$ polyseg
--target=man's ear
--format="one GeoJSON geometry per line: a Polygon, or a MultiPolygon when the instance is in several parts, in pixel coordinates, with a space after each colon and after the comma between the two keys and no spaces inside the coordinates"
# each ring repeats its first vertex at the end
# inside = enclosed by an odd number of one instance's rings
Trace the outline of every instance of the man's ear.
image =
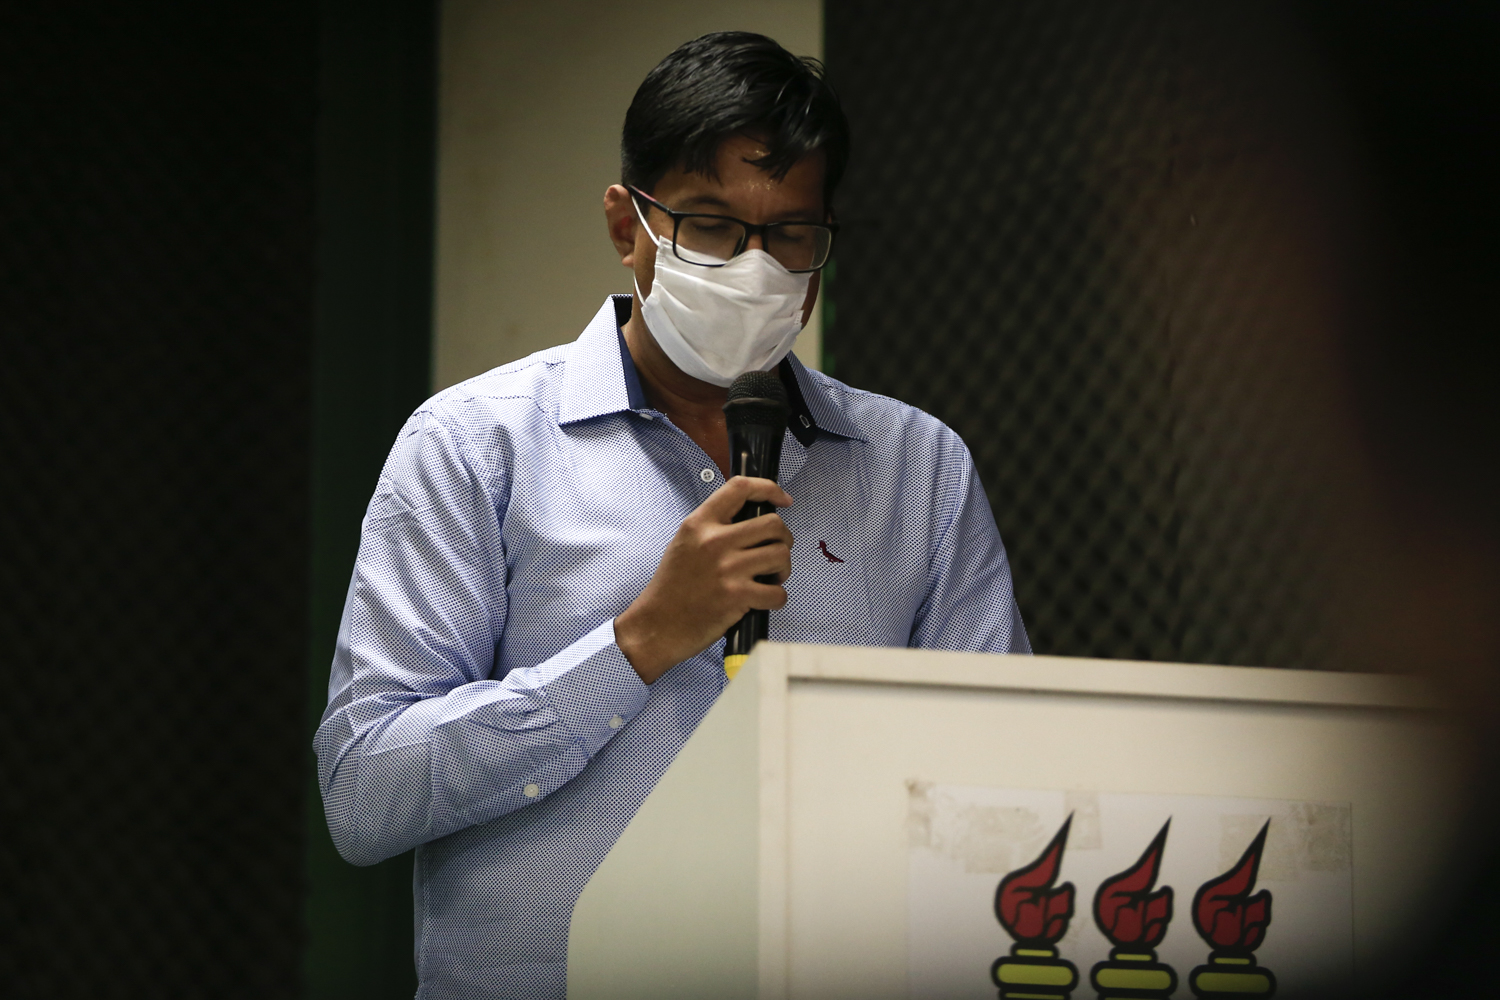
{"type": "Polygon", "coordinates": [[[604,195],[604,209],[610,238],[621,258],[622,265],[633,268],[638,221],[629,191],[622,185],[616,184],[608,187],[604,195]]]}

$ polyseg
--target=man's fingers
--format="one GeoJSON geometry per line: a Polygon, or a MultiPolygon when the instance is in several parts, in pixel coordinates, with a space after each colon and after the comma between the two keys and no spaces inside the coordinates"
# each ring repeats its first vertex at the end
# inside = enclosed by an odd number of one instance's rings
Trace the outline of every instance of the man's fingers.
{"type": "Polygon", "coordinates": [[[768,514],[729,525],[719,530],[719,536],[726,548],[735,549],[748,548],[769,543],[780,542],[789,547],[793,544],[793,537],[789,529],[779,515],[768,514]]]}
{"type": "Polygon", "coordinates": [[[767,610],[774,611],[782,609],[787,604],[787,594],[785,588],[779,585],[752,582],[747,592],[749,607],[756,610],[767,610]]]}
{"type": "Polygon", "coordinates": [[[754,477],[736,476],[728,480],[722,489],[733,487],[744,490],[740,505],[746,502],[755,501],[769,502],[779,507],[793,506],[793,499],[774,480],[754,477]]]}
{"type": "Polygon", "coordinates": [[[698,510],[719,523],[729,523],[745,504],[753,501],[768,502],[780,507],[792,506],[793,502],[790,496],[772,480],[752,477],[735,476],[730,479],[705,501],[698,510]]]}
{"type": "Polygon", "coordinates": [[[791,572],[790,549],[783,545],[772,544],[743,550],[730,555],[723,563],[724,570],[729,576],[741,579],[765,575],[775,575],[778,583],[784,583],[791,572]]]}

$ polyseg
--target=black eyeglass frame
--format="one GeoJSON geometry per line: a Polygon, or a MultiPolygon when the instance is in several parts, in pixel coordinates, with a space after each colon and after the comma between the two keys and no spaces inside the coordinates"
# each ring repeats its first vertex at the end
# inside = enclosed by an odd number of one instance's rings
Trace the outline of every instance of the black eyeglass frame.
{"type": "Polygon", "coordinates": [[[674,255],[685,262],[705,267],[722,267],[730,262],[706,263],[684,257],[678,249],[678,234],[682,220],[690,217],[719,219],[735,223],[744,229],[744,237],[730,257],[730,261],[744,252],[745,247],[752,236],[759,235],[764,245],[767,231],[790,226],[812,226],[829,231],[828,251],[823,262],[812,268],[786,269],[791,273],[814,273],[822,270],[830,262],[839,227],[836,222],[812,222],[796,221],[753,224],[734,217],[715,213],[681,212],[669,208],[649,195],[632,185],[624,185],[633,196],[642,200],[666,214],[673,221],[672,243],[674,255]]]}

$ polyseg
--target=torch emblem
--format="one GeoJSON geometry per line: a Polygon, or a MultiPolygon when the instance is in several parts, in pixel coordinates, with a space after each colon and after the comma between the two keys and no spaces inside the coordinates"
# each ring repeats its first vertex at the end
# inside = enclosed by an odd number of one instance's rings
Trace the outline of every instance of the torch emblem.
{"type": "Polygon", "coordinates": [[[1198,998],[1270,998],[1276,990],[1276,978],[1270,970],[1258,966],[1253,953],[1262,942],[1271,920],[1271,893],[1266,889],[1252,895],[1269,827],[1268,819],[1232,870],[1203,884],[1195,894],[1192,913],[1195,928],[1212,949],[1207,964],[1195,968],[1189,976],[1190,989],[1198,998]]]}
{"type": "Polygon", "coordinates": [[[1055,945],[1064,935],[1074,911],[1074,886],[1069,882],[1055,887],[1071,823],[1071,815],[1035,861],[1004,876],[997,889],[994,906],[997,918],[1015,942],[1008,955],[995,960],[990,970],[1001,999],[1067,1000],[1078,981],[1076,965],[1060,957],[1055,945]]]}
{"type": "Polygon", "coordinates": [[[1153,891],[1160,867],[1170,825],[1170,818],[1133,866],[1107,879],[1100,885],[1094,900],[1095,923],[1113,945],[1108,960],[1097,963],[1091,971],[1090,981],[1103,1000],[1138,998],[1145,1000],[1166,1000],[1177,987],[1177,976],[1172,967],[1158,961],[1154,948],[1164,937],[1173,914],[1173,891],[1170,886],[1153,891]]]}

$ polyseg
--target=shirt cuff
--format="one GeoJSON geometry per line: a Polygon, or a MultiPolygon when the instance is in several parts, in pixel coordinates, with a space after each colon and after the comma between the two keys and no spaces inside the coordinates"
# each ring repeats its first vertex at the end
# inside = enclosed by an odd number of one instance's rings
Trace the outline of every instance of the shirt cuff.
{"type": "Polygon", "coordinates": [[[583,745],[590,759],[645,707],[651,691],[635,671],[615,642],[614,621],[610,619],[563,651],[575,664],[558,672],[544,684],[547,701],[565,726],[583,745]]]}

